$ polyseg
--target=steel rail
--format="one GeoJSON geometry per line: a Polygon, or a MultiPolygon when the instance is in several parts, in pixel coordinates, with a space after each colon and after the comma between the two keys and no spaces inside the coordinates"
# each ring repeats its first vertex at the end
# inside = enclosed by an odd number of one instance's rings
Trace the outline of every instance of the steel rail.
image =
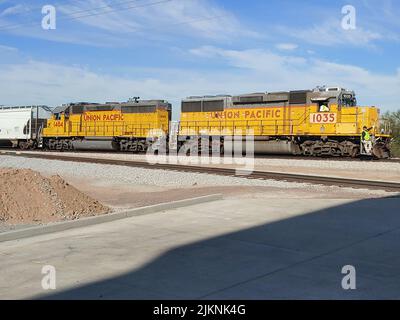
{"type": "MultiPolygon", "coordinates": [[[[360,162],[383,163],[400,163],[400,158],[378,159],[368,157],[364,158],[338,157],[318,157],[314,156],[294,155],[282,155],[272,154],[268,155],[256,154],[250,157],[256,160],[258,159],[273,160],[298,160],[321,161],[335,161],[339,162],[343,161],[360,162]]],[[[130,153],[126,152],[109,150],[103,150],[99,151],[93,150],[84,150],[80,151],[76,150],[68,150],[68,153],[78,153],[83,152],[89,154],[119,154],[127,155],[130,153]]],[[[61,153],[57,150],[17,150],[11,147],[0,147],[0,152],[6,151],[15,152],[25,152],[23,151],[36,152],[61,153]]],[[[145,152],[138,152],[137,155],[145,155],[145,152]]]]}

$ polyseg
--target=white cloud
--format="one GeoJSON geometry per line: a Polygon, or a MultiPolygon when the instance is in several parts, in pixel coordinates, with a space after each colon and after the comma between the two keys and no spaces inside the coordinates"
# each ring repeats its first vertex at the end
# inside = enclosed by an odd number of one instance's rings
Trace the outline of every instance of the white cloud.
{"type": "Polygon", "coordinates": [[[0,90],[1,104],[17,105],[32,104],[44,104],[52,106],[75,101],[92,101],[96,102],[113,101],[126,101],[129,97],[138,96],[142,98],[154,98],[167,99],[174,103],[176,115],[179,111],[179,102],[181,98],[187,96],[200,89],[203,94],[214,90],[213,85],[206,76],[194,73],[189,70],[160,69],[156,70],[131,69],[132,77],[127,78],[98,73],[81,66],[67,66],[34,61],[19,63],[4,65],[0,64],[0,90]],[[146,72],[147,76],[138,76],[146,72]]]}
{"type": "Polygon", "coordinates": [[[258,37],[257,33],[249,30],[239,22],[239,20],[231,13],[207,0],[196,0],[186,1],[178,0],[170,3],[164,9],[156,6],[154,12],[145,12],[144,16],[152,22],[155,26],[162,21],[164,25],[172,25],[177,22],[177,28],[193,34],[199,36],[216,39],[229,37],[248,36],[253,36],[258,37]],[[183,28],[179,23],[185,23],[183,28]]]}
{"type": "Polygon", "coordinates": [[[133,96],[140,96],[144,98],[162,98],[173,102],[175,118],[180,110],[180,99],[190,95],[221,94],[234,94],[263,91],[305,89],[325,84],[343,86],[356,91],[362,104],[381,106],[383,110],[396,110],[398,106],[398,88],[400,88],[400,69],[391,75],[377,74],[356,66],[339,64],[321,60],[282,56],[267,51],[257,50],[236,51],[209,47],[191,51],[197,56],[209,59],[223,59],[226,65],[224,69],[208,71],[198,71],[183,69],[152,69],[134,68],[130,69],[131,77],[123,77],[99,73],[80,66],[67,66],[34,61],[4,65],[0,65],[0,95],[2,104],[47,104],[52,106],[73,101],[123,101],[133,96]]]}
{"type": "Polygon", "coordinates": [[[0,52],[2,51],[13,52],[17,52],[18,50],[17,48],[3,45],[0,45],[0,52]]]}
{"type": "Polygon", "coordinates": [[[290,51],[294,50],[298,48],[298,45],[297,44],[289,43],[280,43],[275,46],[275,47],[280,50],[285,50],[290,51]]]}
{"type": "MultiPolygon", "coordinates": [[[[144,2],[138,1],[111,1],[99,0],[79,1],[75,0],[67,4],[56,6],[59,13],[57,35],[37,35],[53,37],[49,39],[70,42],[72,38],[76,38],[77,43],[90,42],[86,34],[96,35],[100,39],[104,36],[113,38],[114,45],[118,40],[121,45],[134,41],[133,35],[148,39],[155,39],[164,38],[170,35],[178,35],[196,38],[202,38],[216,40],[228,40],[239,37],[258,37],[259,35],[243,26],[233,14],[208,0],[157,0],[144,2]],[[127,34],[131,34],[131,38],[127,38],[127,34]],[[63,34],[67,31],[68,35],[63,34]]],[[[94,41],[97,46],[101,41],[94,41]]]]}
{"type": "Polygon", "coordinates": [[[367,30],[360,26],[358,26],[353,30],[346,30],[341,27],[341,21],[332,19],[321,24],[313,26],[309,28],[294,28],[283,26],[277,27],[278,31],[288,36],[301,40],[305,42],[322,46],[335,46],[339,45],[356,46],[365,46],[372,45],[375,41],[384,39],[388,36],[378,32],[367,30]]]}
{"type": "MultiPolygon", "coordinates": [[[[0,24],[4,26],[18,26],[17,28],[11,27],[0,31],[17,35],[60,42],[109,47],[122,47],[134,44],[141,40],[146,42],[164,40],[176,40],[176,36],[197,39],[205,39],[213,41],[229,41],[243,37],[261,37],[258,33],[250,30],[239,21],[234,14],[218,5],[212,0],[157,0],[139,1],[91,0],[85,1],[73,0],[56,5],[57,13],[57,29],[49,31],[42,30],[39,17],[32,16],[35,11],[31,8],[29,3],[8,8],[8,12],[4,12],[5,16],[0,18],[0,24]],[[17,10],[32,9],[30,15],[26,15],[26,19],[21,17],[7,16],[13,12],[17,14],[17,10]],[[38,21],[36,24],[31,21],[38,21]]],[[[40,7],[36,10],[40,15],[40,7]]]]}
{"type": "MultiPolygon", "coordinates": [[[[382,26],[390,27],[394,28],[393,32],[398,33],[398,29],[400,26],[400,22],[398,18],[400,13],[400,8],[398,5],[398,0],[363,0],[362,5],[366,11],[364,16],[367,17],[371,24],[377,27],[382,26]]],[[[385,31],[388,32],[388,27],[385,31]]]]}
{"type": "Polygon", "coordinates": [[[209,58],[218,58],[226,60],[231,65],[236,67],[256,70],[266,72],[278,72],[282,66],[289,65],[303,66],[306,61],[305,58],[294,56],[278,55],[266,50],[258,49],[242,50],[244,51],[234,50],[226,50],[211,46],[202,47],[190,50],[191,53],[197,56],[209,58]]]}
{"type": "Polygon", "coordinates": [[[134,21],[133,16],[136,12],[131,8],[132,11],[126,10],[121,10],[122,8],[138,6],[141,6],[140,2],[136,3],[121,2],[126,6],[117,6],[113,7],[110,2],[102,0],[90,0],[88,1],[73,1],[69,4],[61,5],[57,7],[57,10],[63,14],[60,18],[61,24],[65,21],[71,20],[75,23],[83,24],[95,28],[120,33],[134,32],[139,28],[140,24],[134,21]]]}
{"type": "Polygon", "coordinates": [[[202,47],[189,51],[195,56],[211,59],[223,59],[227,65],[234,69],[224,72],[232,77],[231,88],[240,88],[239,84],[232,84],[238,79],[234,76],[240,71],[241,81],[243,90],[258,91],[269,90],[310,89],[318,85],[337,85],[355,90],[358,94],[361,103],[380,106],[384,109],[398,109],[398,94],[400,86],[400,67],[391,75],[375,73],[360,67],[346,64],[340,64],[318,59],[284,55],[279,55],[267,50],[229,50],[213,47],[202,47]],[[251,89],[247,84],[255,85],[251,89]]]}
{"type": "Polygon", "coordinates": [[[19,4],[17,5],[16,5],[8,7],[2,11],[0,13],[0,17],[5,17],[14,15],[22,13],[29,11],[29,10],[25,5],[19,4]]]}

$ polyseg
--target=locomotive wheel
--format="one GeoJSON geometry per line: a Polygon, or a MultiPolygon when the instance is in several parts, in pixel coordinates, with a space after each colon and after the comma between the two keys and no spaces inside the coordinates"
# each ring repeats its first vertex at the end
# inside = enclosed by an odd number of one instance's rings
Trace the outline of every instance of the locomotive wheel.
{"type": "Polygon", "coordinates": [[[30,150],[33,150],[37,148],[37,142],[33,142],[35,143],[32,143],[29,147],[30,150]]]}
{"type": "Polygon", "coordinates": [[[390,157],[390,154],[380,146],[378,145],[373,148],[372,153],[374,156],[375,157],[379,159],[386,159],[390,157]]]}
{"type": "Polygon", "coordinates": [[[20,141],[18,144],[19,148],[23,150],[27,150],[29,148],[29,144],[28,142],[20,141]]]}
{"type": "Polygon", "coordinates": [[[355,158],[358,157],[360,151],[358,147],[353,147],[351,150],[350,154],[351,158],[355,158]]]}

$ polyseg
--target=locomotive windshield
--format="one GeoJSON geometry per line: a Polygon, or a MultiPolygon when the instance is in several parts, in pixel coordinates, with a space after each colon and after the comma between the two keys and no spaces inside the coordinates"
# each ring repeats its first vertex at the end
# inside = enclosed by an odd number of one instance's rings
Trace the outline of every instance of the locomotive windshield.
{"type": "Polygon", "coordinates": [[[346,93],[347,94],[342,94],[341,100],[339,102],[342,106],[346,106],[350,107],[358,105],[355,97],[354,94],[346,93]]]}

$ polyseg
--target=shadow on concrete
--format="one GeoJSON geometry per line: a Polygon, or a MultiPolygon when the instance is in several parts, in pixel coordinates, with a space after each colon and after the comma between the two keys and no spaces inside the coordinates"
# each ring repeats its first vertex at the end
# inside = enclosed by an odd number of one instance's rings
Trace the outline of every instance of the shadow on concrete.
{"type": "Polygon", "coordinates": [[[400,298],[400,198],[388,198],[361,200],[295,217],[211,238],[172,249],[140,268],[119,276],[42,297],[42,299],[309,299],[400,298]],[[341,272],[344,265],[353,265],[356,269],[356,290],[343,290],[341,283],[344,276],[341,272]]]}

